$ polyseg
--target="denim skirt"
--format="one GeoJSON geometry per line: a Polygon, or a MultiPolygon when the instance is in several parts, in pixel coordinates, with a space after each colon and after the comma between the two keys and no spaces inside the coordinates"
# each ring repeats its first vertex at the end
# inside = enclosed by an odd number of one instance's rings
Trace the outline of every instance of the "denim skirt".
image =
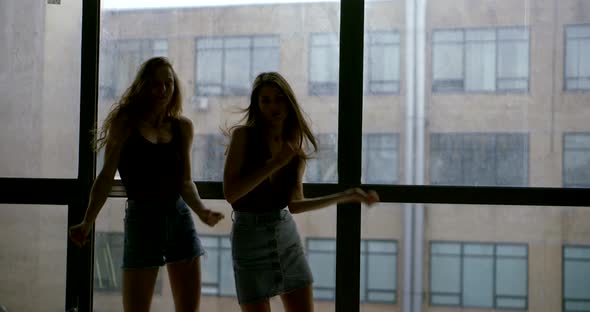
{"type": "Polygon", "coordinates": [[[296,289],[305,287],[313,283],[311,271],[307,261],[295,223],[290,213],[286,208],[278,211],[259,213],[233,211],[233,223],[231,235],[233,267],[238,300],[240,304],[255,303],[296,289]]]}
{"type": "Polygon", "coordinates": [[[124,230],[123,269],[158,267],[167,263],[190,259],[203,255],[204,251],[197,234],[190,210],[182,198],[163,201],[148,201],[128,200],[125,211],[124,230]]]}

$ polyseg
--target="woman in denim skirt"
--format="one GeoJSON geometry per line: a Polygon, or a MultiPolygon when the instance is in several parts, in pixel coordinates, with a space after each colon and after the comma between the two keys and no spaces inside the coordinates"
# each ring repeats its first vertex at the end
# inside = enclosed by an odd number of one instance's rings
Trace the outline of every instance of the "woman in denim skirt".
{"type": "Polygon", "coordinates": [[[302,181],[308,156],[305,152],[311,147],[317,152],[317,143],[289,84],[281,75],[275,72],[258,74],[254,82],[249,105],[245,110],[244,121],[230,129],[231,141],[227,155],[224,173],[224,191],[226,199],[233,207],[233,223],[231,236],[233,265],[238,299],[242,311],[270,311],[269,298],[280,295],[286,311],[313,311],[312,275],[306,259],[298,232],[291,213],[299,213],[346,202],[360,202],[371,204],[378,201],[377,193],[373,191],[366,192],[358,188],[349,189],[343,192],[316,198],[303,198],[302,181]]]}
{"type": "Polygon", "coordinates": [[[169,61],[163,57],[154,57],[142,64],[133,82],[109,113],[95,141],[96,150],[105,147],[105,159],[104,164],[92,187],[89,203],[83,221],[70,229],[70,238],[80,247],[86,243],[94,222],[110,191],[116,171],[118,170],[127,193],[128,198],[124,223],[124,242],[122,295],[124,311],[149,311],[156,278],[160,266],[166,264],[176,311],[197,311],[200,299],[200,265],[199,258],[204,252],[197,235],[191,213],[191,208],[206,225],[213,226],[223,218],[223,214],[209,210],[203,205],[191,176],[191,155],[193,136],[193,125],[189,118],[181,116],[182,100],[178,78],[169,61]]]}

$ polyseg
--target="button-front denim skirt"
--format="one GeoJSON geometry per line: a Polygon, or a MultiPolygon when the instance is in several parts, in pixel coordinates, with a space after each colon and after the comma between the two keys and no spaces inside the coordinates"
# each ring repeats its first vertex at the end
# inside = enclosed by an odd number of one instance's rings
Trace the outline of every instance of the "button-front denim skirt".
{"type": "Polygon", "coordinates": [[[278,211],[259,213],[233,211],[233,223],[231,235],[233,266],[238,300],[240,304],[255,303],[296,289],[305,287],[313,283],[312,276],[293,217],[287,209],[277,210],[278,211]]]}

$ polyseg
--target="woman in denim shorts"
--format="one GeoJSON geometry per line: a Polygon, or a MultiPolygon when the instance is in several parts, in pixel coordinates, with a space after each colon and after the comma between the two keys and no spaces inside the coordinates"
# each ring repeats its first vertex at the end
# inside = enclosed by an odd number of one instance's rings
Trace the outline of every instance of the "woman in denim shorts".
{"type": "Polygon", "coordinates": [[[83,221],[70,229],[70,238],[80,247],[86,243],[93,224],[109,193],[115,174],[118,169],[128,197],[124,227],[123,283],[122,287],[124,311],[149,311],[156,278],[160,267],[166,263],[176,311],[198,311],[200,296],[200,265],[199,258],[204,252],[197,236],[191,213],[191,208],[206,225],[213,226],[223,218],[223,214],[205,208],[199,196],[191,177],[191,156],[193,133],[192,121],[181,115],[182,98],[177,76],[168,60],[162,57],[154,57],[142,64],[133,82],[109,113],[95,142],[97,150],[105,146],[105,159],[104,164],[92,187],[89,203],[83,221]]]}
{"type": "Polygon", "coordinates": [[[224,191],[226,199],[233,207],[233,224],[231,236],[233,265],[238,299],[242,311],[270,311],[269,298],[280,295],[286,311],[313,311],[312,276],[297,229],[291,214],[313,210],[345,202],[360,202],[371,204],[379,200],[375,191],[366,192],[356,187],[343,192],[316,198],[303,198],[302,182],[307,156],[304,150],[311,146],[317,152],[317,143],[290,86],[282,76],[275,72],[259,74],[254,82],[249,105],[245,112],[244,123],[230,128],[231,141],[226,160],[224,175],[224,191]]]}

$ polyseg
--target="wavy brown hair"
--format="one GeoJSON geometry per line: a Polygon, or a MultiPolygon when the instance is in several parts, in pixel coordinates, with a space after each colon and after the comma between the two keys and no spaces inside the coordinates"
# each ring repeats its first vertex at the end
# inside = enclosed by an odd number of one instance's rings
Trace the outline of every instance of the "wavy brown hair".
{"type": "Polygon", "coordinates": [[[311,131],[303,111],[302,110],[291,87],[284,77],[277,72],[263,72],[256,77],[253,83],[249,106],[240,111],[245,114],[240,121],[226,132],[228,135],[237,128],[245,126],[254,127],[262,126],[263,118],[258,104],[260,91],[263,86],[273,86],[278,88],[288,100],[288,111],[287,116],[283,125],[283,139],[289,141],[295,142],[303,151],[309,150],[310,145],[313,146],[313,152],[317,152],[318,148],[317,140],[311,131]]]}
{"type": "Polygon", "coordinates": [[[150,101],[151,93],[151,88],[156,72],[161,66],[165,66],[169,67],[173,75],[174,81],[174,91],[165,113],[167,117],[173,117],[178,118],[182,111],[182,93],[178,77],[170,61],[165,57],[158,56],[146,60],[140,67],[132,83],[126,90],[118,101],[114,103],[101,128],[94,137],[93,144],[95,150],[99,150],[105,146],[108,138],[112,138],[125,137],[125,133],[131,129],[135,128],[148,111],[150,106],[146,103],[150,101]],[[116,121],[117,125],[121,125],[121,129],[112,127],[116,121]]]}

